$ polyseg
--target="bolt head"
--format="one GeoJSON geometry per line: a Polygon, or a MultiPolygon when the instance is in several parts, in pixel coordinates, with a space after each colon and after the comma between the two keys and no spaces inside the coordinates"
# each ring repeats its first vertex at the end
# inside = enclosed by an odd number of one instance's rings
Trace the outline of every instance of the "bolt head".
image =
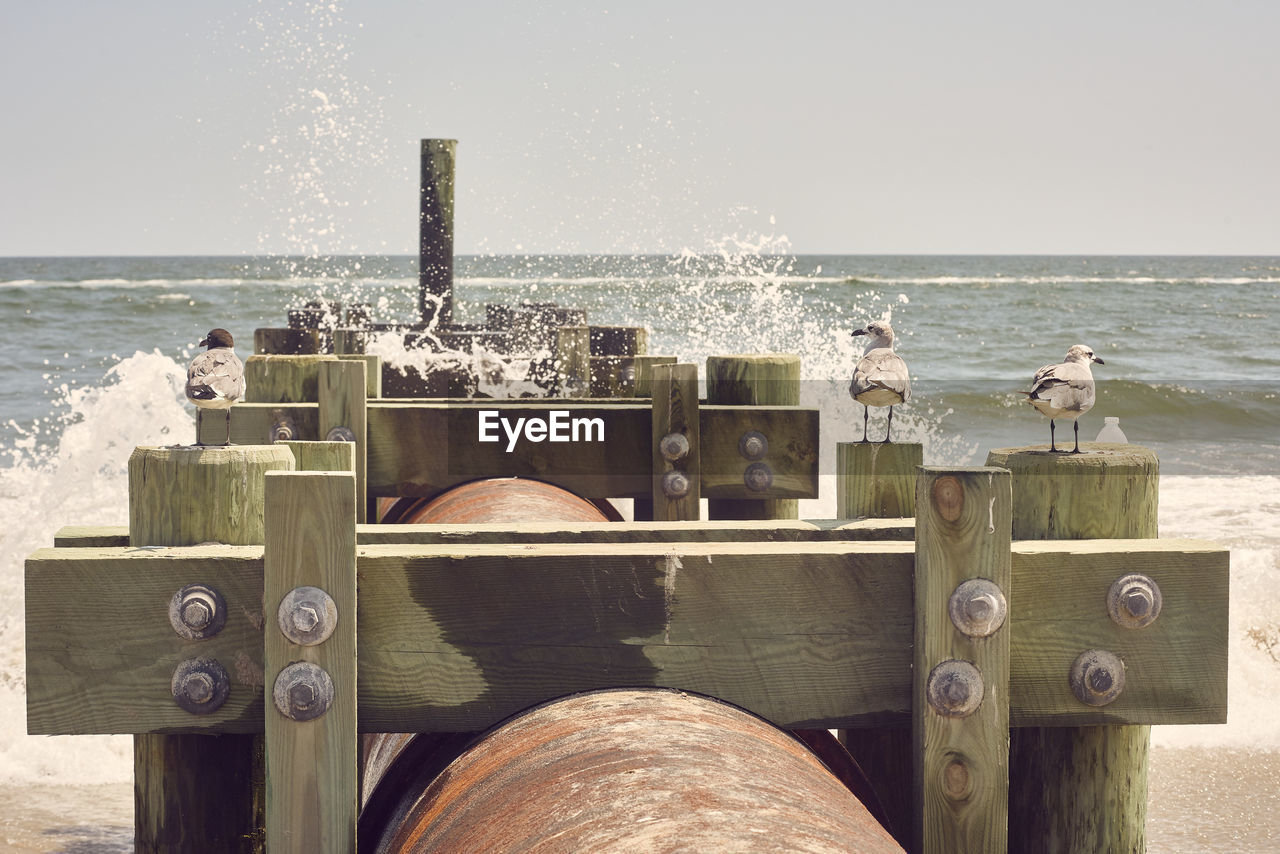
{"type": "Polygon", "coordinates": [[[181,692],[192,703],[204,704],[210,701],[214,694],[215,687],[213,678],[209,674],[201,672],[191,672],[184,677],[181,684],[181,692]]]}
{"type": "Polygon", "coordinates": [[[1146,616],[1150,613],[1153,606],[1153,598],[1149,589],[1134,586],[1127,589],[1122,595],[1122,601],[1127,613],[1136,618],[1141,618],[1146,616]]]}
{"type": "Polygon", "coordinates": [[[965,606],[967,615],[975,622],[984,623],[990,620],[998,610],[999,606],[994,596],[985,593],[974,596],[967,601],[965,606]]]}
{"type": "Polygon", "coordinates": [[[691,486],[688,476],[682,472],[673,470],[665,473],[661,481],[662,492],[669,498],[674,499],[682,498],[690,492],[691,486]]]}
{"type": "Polygon", "coordinates": [[[196,598],[185,602],[182,607],[181,618],[183,624],[194,630],[202,630],[208,627],[213,619],[213,610],[205,600],[196,598]]]}
{"type": "Polygon", "coordinates": [[[315,704],[318,698],[317,687],[308,680],[296,680],[291,682],[287,690],[289,705],[294,709],[303,711],[311,709],[315,704]]]}
{"type": "Polygon", "coordinates": [[[292,612],[292,621],[295,628],[302,633],[309,633],[313,631],[320,622],[320,617],[315,608],[309,605],[299,604],[292,612]]]}

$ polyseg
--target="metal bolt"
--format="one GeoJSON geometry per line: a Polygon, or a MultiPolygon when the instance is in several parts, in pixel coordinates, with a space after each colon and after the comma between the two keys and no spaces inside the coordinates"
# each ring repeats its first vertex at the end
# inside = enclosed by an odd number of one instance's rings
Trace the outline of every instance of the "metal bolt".
{"type": "Polygon", "coordinates": [[[1007,613],[1007,603],[1000,587],[988,579],[976,578],[965,581],[956,587],[949,600],[949,612],[951,620],[957,629],[969,637],[986,637],[995,633],[1004,623],[1007,613]]]}
{"type": "Polygon", "coordinates": [[[325,440],[332,441],[355,442],[355,435],[351,429],[345,426],[337,426],[332,428],[327,432],[325,440]]]}
{"type": "Polygon", "coordinates": [[[1126,675],[1125,665],[1119,657],[1106,650],[1093,649],[1083,652],[1074,661],[1069,674],[1069,682],[1073,693],[1079,701],[1087,705],[1098,707],[1107,705],[1119,697],[1125,687],[1126,675]]]}
{"type": "Polygon", "coordinates": [[[769,466],[762,462],[756,462],[748,466],[744,473],[744,484],[750,490],[756,492],[764,492],[770,489],[773,483],[773,475],[769,466]]]}
{"type": "Polygon", "coordinates": [[[172,627],[179,636],[188,640],[201,640],[216,635],[225,625],[227,607],[220,593],[207,585],[195,583],[184,586],[174,594],[169,603],[169,619],[172,627]]]}
{"type": "Polygon", "coordinates": [[[281,632],[293,643],[305,646],[314,646],[327,640],[335,630],[339,617],[336,603],[324,590],[311,586],[302,586],[292,590],[281,600],[277,613],[277,622],[281,632]]]}
{"type": "Polygon", "coordinates": [[[669,462],[675,462],[684,458],[690,453],[690,443],[687,436],[682,433],[669,433],[660,440],[659,446],[661,455],[669,462]]]}
{"type": "Polygon", "coordinates": [[[976,711],[981,704],[985,689],[980,671],[971,662],[952,659],[940,663],[931,671],[927,681],[926,692],[929,704],[938,714],[947,717],[966,717],[976,711]]]}
{"type": "Polygon", "coordinates": [[[684,497],[690,492],[691,484],[687,475],[683,472],[676,470],[665,472],[661,481],[661,487],[665,496],[670,499],[676,499],[684,497]]]}
{"type": "Polygon", "coordinates": [[[1121,627],[1133,629],[1143,628],[1153,623],[1158,617],[1162,608],[1162,594],[1156,582],[1148,576],[1138,573],[1133,573],[1121,577],[1114,582],[1108,592],[1107,601],[1108,611],[1113,621],[1121,627]]]}
{"type": "Polygon", "coordinates": [[[298,434],[296,426],[292,417],[286,415],[284,410],[277,409],[271,411],[272,422],[268,434],[268,442],[293,440],[298,434]]]}
{"type": "Polygon", "coordinates": [[[176,704],[190,713],[202,715],[212,713],[221,707],[229,695],[230,684],[227,672],[217,660],[198,658],[183,661],[176,667],[171,680],[171,693],[176,704]]]}
{"type": "Polygon", "coordinates": [[[767,438],[761,432],[752,430],[744,433],[740,438],[738,446],[740,455],[749,460],[756,461],[761,459],[767,455],[769,446],[767,438]]]}
{"type": "Polygon", "coordinates": [[[274,682],[272,696],[274,704],[282,715],[296,721],[312,720],[323,715],[332,704],[334,697],[334,687],[331,677],[324,669],[310,662],[295,662],[282,669],[274,682]]]}

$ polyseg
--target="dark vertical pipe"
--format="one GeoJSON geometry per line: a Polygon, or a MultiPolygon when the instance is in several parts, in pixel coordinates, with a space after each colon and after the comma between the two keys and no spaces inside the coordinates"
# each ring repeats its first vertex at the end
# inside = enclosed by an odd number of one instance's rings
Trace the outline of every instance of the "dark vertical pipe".
{"type": "Polygon", "coordinates": [[[457,140],[424,138],[421,142],[419,297],[420,318],[426,325],[438,316],[437,328],[442,329],[452,324],[454,186],[457,140]]]}

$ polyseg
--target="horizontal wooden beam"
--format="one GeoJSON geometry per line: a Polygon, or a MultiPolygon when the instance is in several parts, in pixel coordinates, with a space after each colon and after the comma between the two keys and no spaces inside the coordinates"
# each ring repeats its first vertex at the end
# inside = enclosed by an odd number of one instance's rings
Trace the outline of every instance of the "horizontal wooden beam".
{"type": "MultiPolygon", "coordinates": [[[[359,545],[418,544],[538,543],[681,542],[753,542],[760,541],[805,542],[875,540],[911,540],[914,536],[914,520],[910,518],[892,519],[832,520],[719,520],[692,522],[641,522],[622,525],[613,522],[493,523],[445,525],[357,525],[357,541],[359,545]]],[[[121,547],[130,544],[127,526],[65,526],[54,534],[55,548],[121,547]]],[[[299,446],[314,445],[323,450],[351,448],[344,443],[302,443],[289,443],[297,458],[299,446]]],[[[300,469],[318,470],[318,466],[299,463],[300,469]]],[[[338,470],[350,469],[349,463],[338,470]]]]}
{"type": "MultiPolygon", "coordinates": [[[[588,498],[649,496],[651,491],[651,407],[644,402],[582,404],[554,401],[471,400],[464,402],[370,402],[367,408],[369,496],[429,496],[478,477],[528,477],[548,481],[588,498]],[[517,417],[549,419],[551,411],[564,411],[569,426],[577,419],[600,419],[604,441],[585,441],[585,428],[577,441],[562,442],[518,440],[512,450],[502,427],[490,431],[499,441],[479,442],[481,411],[496,411],[513,426],[517,417]]],[[[756,407],[700,406],[700,435],[719,439],[704,443],[701,461],[701,490],[703,497],[748,499],[817,498],[819,410],[799,407],[756,407]],[[738,451],[738,438],[752,430],[766,436],[769,450],[762,460],[748,460],[738,451]],[[771,485],[757,492],[745,484],[746,471],[754,462],[769,466],[771,485]]],[[[293,438],[315,438],[319,422],[316,404],[245,404],[231,408],[231,434],[233,443],[262,443],[282,417],[292,418],[299,431],[293,438]]]]}
{"type": "MultiPolygon", "coordinates": [[[[787,726],[832,727],[905,722],[910,706],[913,542],[622,543],[454,545],[366,545],[359,547],[359,706],[363,731],[475,730],[549,697],[588,688],[625,685],[672,686],[719,696],[787,726]]],[[[191,731],[252,732],[262,729],[262,548],[205,546],[157,549],[103,548],[43,549],[28,558],[26,583],[28,726],[33,734],[191,731]],[[216,657],[232,677],[231,697],[217,713],[197,718],[176,707],[169,693],[173,668],[188,657],[216,657]],[[207,641],[183,641],[169,625],[166,607],[177,588],[196,581],[218,588],[228,602],[227,628],[207,641]]],[[[1012,726],[1117,723],[1214,723],[1226,719],[1228,551],[1214,544],[1190,540],[1015,541],[1012,552],[1010,705],[1012,726]],[[1093,648],[1109,649],[1125,660],[1128,685],[1118,701],[1101,708],[1081,706],[1067,685],[1074,656],[1093,648]],[[1162,589],[1165,607],[1155,625],[1121,630],[1108,617],[1105,594],[1116,577],[1146,571],[1162,589]]]]}

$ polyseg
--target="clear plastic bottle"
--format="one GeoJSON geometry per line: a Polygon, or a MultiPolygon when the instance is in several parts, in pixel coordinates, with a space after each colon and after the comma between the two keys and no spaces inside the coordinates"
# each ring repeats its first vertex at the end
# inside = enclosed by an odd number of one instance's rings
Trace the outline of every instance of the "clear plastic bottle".
{"type": "Polygon", "coordinates": [[[1100,431],[1095,441],[1099,443],[1122,444],[1127,444],[1127,439],[1119,425],[1119,418],[1114,416],[1108,416],[1104,418],[1104,426],[1100,431]]]}

